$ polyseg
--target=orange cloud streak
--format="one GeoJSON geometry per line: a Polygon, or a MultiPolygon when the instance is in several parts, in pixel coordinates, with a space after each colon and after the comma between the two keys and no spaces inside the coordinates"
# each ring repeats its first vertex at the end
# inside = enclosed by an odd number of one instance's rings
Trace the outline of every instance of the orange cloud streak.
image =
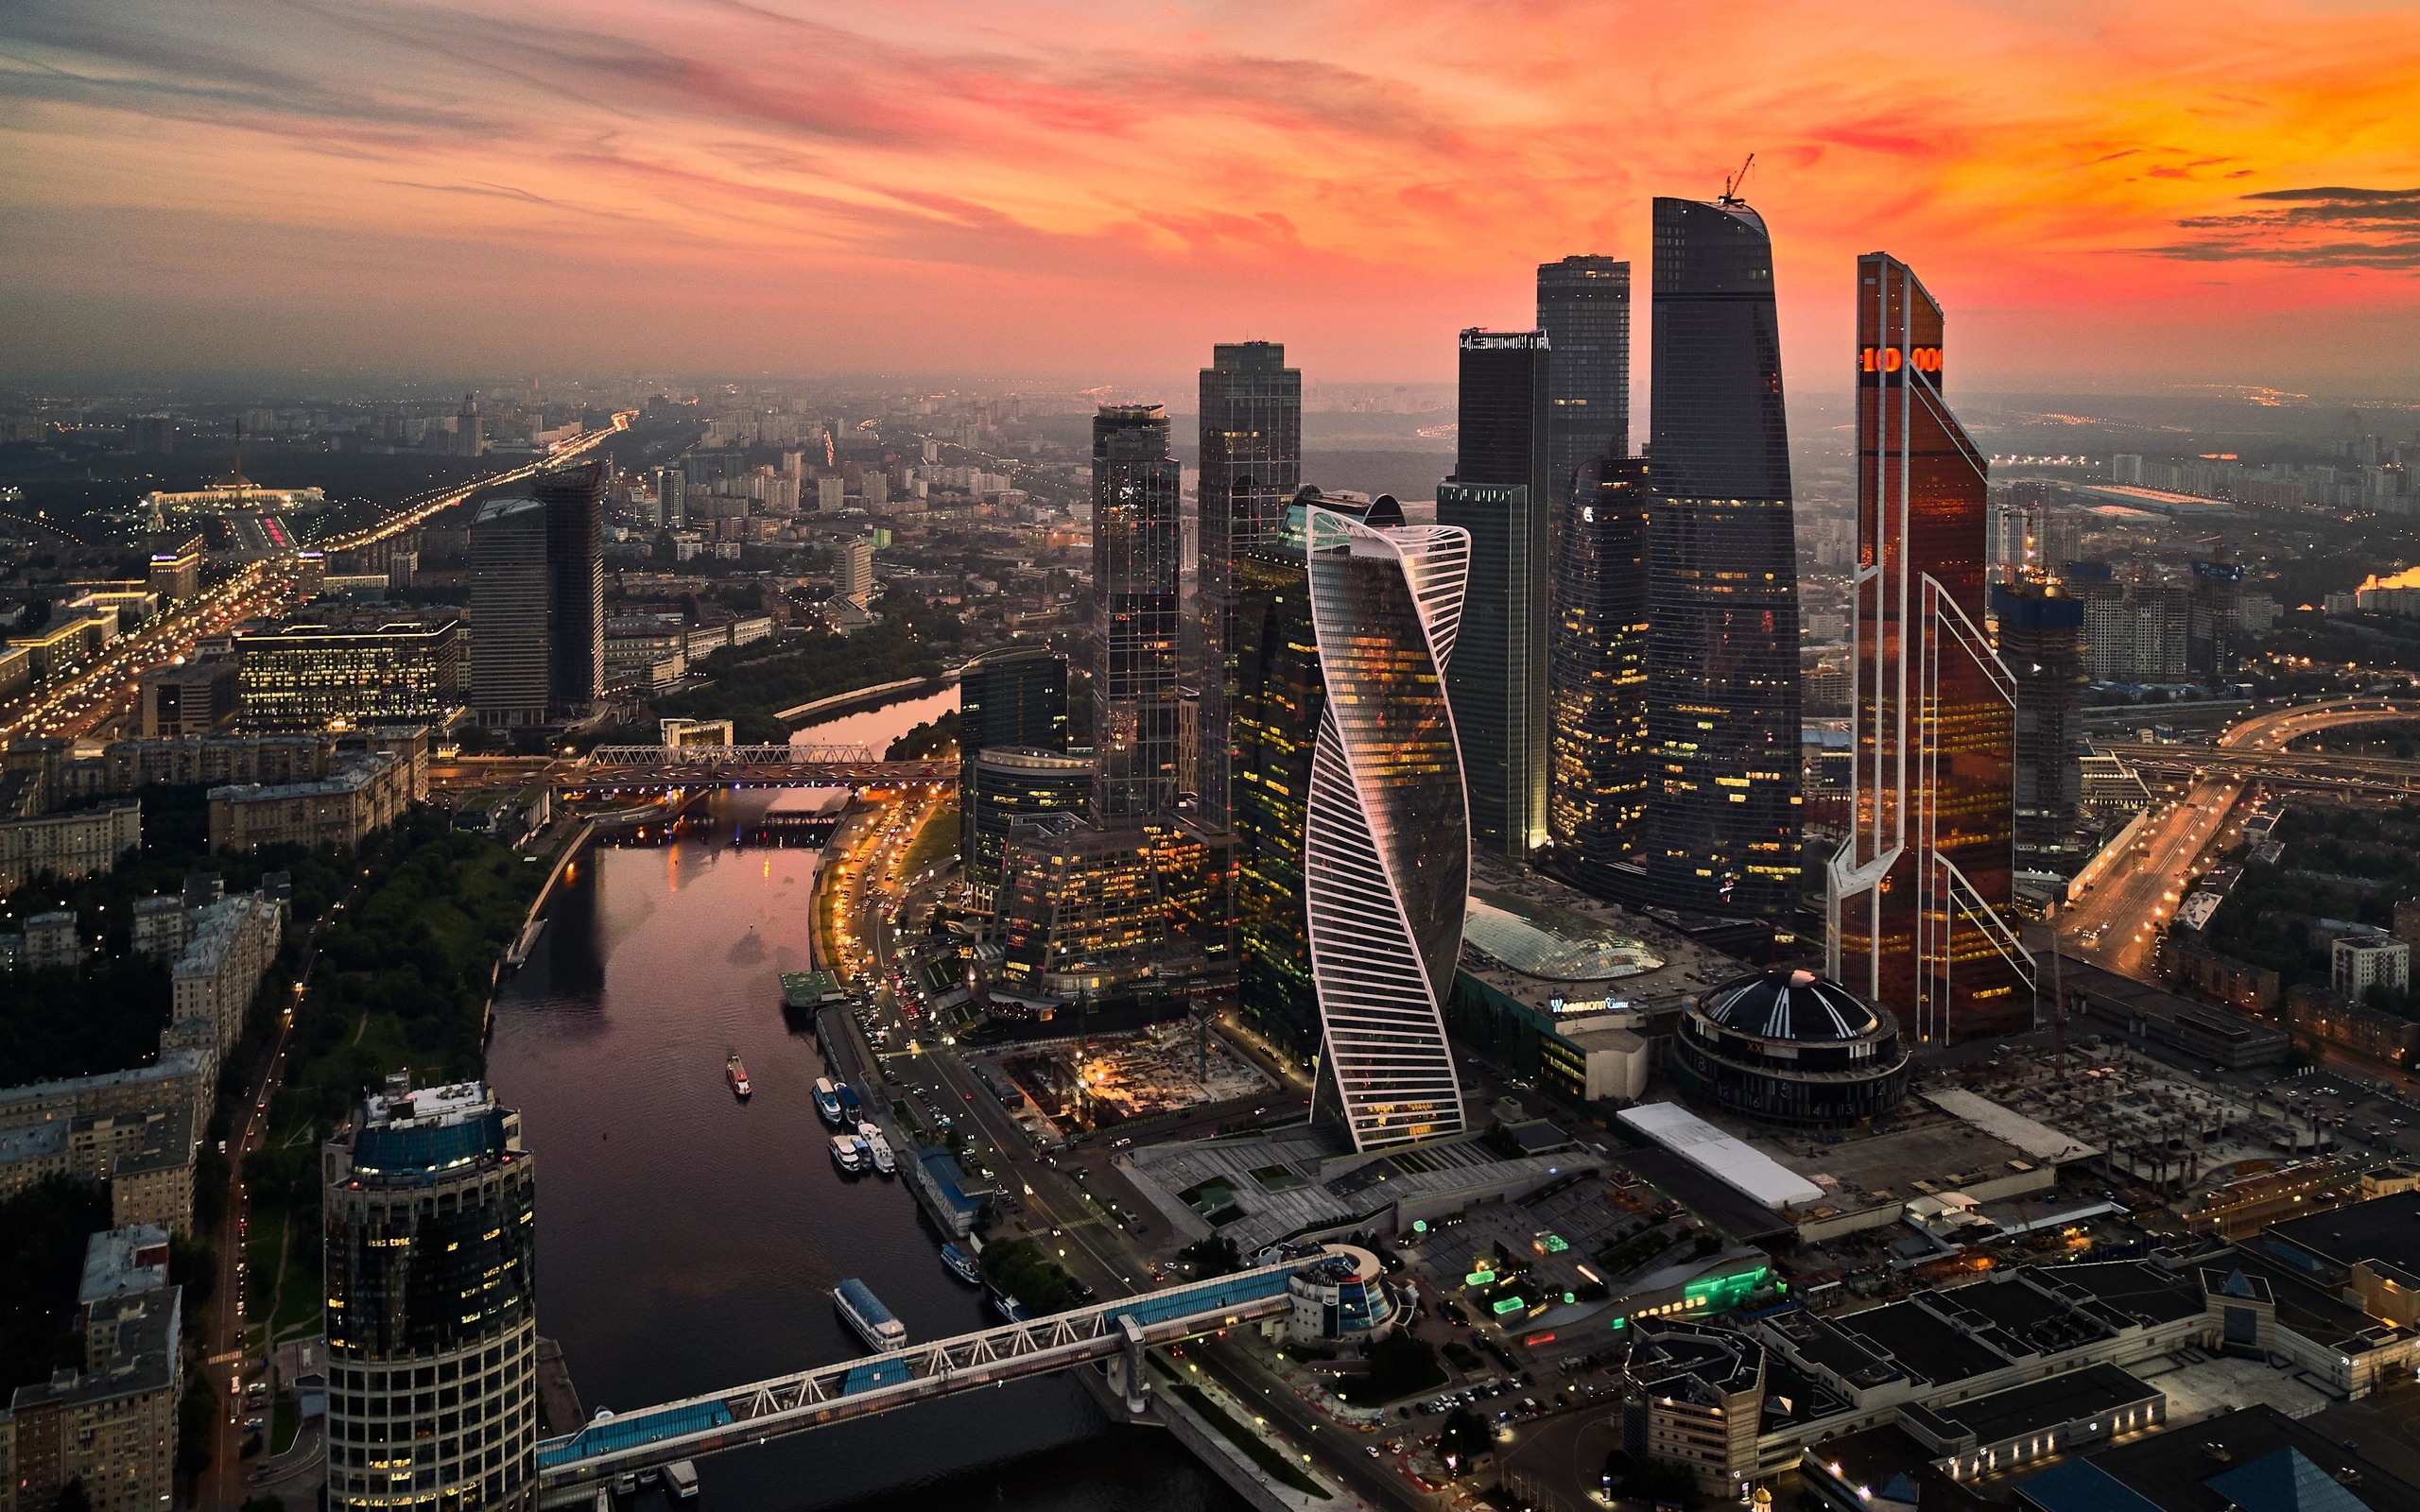
{"type": "Polygon", "coordinates": [[[300,360],[409,364],[608,362],[644,366],[1173,372],[1222,335],[1274,335],[1330,377],[1444,376],[1458,326],[1526,322],[1530,266],[1578,249],[1646,257],[1647,199],[1659,192],[1708,196],[1749,149],[1758,158],[1746,190],[1775,228],[1791,369],[1820,386],[1845,340],[1846,287],[1855,253],[1881,246],[1913,262],[1956,316],[1962,383],[2273,381],[2336,392],[2409,380],[2420,315],[2420,143],[2409,127],[2420,46],[2410,14],[2269,3],[1656,5],[1578,0],[1255,0],[1144,9],[1003,3],[866,6],[660,0],[327,3],[24,0],[0,11],[0,242],[12,249],[0,314],[26,335],[6,362],[223,361],[231,340],[300,360]]]}

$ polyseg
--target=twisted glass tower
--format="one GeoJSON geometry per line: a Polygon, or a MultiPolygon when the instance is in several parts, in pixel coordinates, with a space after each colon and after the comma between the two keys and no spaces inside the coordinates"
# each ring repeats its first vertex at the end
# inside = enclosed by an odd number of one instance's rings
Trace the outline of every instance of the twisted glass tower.
{"type": "Polygon", "coordinates": [[[1649,809],[1646,868],[1653,899],[1669,907],[1737,914],[1777,914],[1794,903],[1801,885],[1799,622],[1792,505],[1770,237],[1759,215],[1735,196],[1711,203],[1659,197],[1653,206],[1650,718],[1655,767],[1649,809]]]}
{"type": "Polygon", "coordinates": [[[1986,465],[1942,397],[1944,314],[1910,268],[1885,253],[1859,259],[1858,383],[1859,556],[1855,580],[1854,765],[1851,833],[1825,868],[1831,974],[1909,1023],[1920,1041],[2023,1031],[2033,1024],[2032,961],[2004,917],[2012,902],[2014,682],[1982,635],[1986,532],[1986,465]]]}
{"type": "Polygon", "coordinates": [[[1334,511],[1313,507],[1306,518],[1307,577],[1325,699],[1313,755],[1305,840],[1305,874],[1311,965],[1326,1047],[1326,1064],[1357,1150],[1380,1148],[1460,1130],[1464,1116],[1442,1014],[1459,958],[1468,893],[1470,839],[1461,761],[1443,679],[1462,613],[1472,547],[1467,533],[1449,526],[1374,527],[1334,511]]]}

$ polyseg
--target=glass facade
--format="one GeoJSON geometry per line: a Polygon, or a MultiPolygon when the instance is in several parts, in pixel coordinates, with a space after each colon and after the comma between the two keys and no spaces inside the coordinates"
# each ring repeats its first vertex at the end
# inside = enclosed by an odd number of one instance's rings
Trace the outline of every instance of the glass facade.
{"type": "Polygon", "coordinates": [[[1585,487],[1584,470],[1602,457],[1628,457],[1631,315],[1631,264],[1603,256],[1581,255],[1540,266],[1537,270],[1537,318],[1548,345],[1550,502],[1560,505],[1585,487]]]}
{"type": "Polygon", "coordinates": [[[1314,745],[1325,704],[1299,531],[1285,544],[1239,549],[1234,557],[1232,789],[1229,824],[1236,840],[1236,902],[1239,923],[1239,1004],[1260,1033],[1305,1063],[1318,1054],[1321,1036],[1304,901],[1304,844],[1314,745]]]}
{"type": "Polygon", "coordinates": [[[2032,857],[2046,866],[2073,863],[2071,853],[2082,849],[2074,833],[2082,817],[2083,782],[2080,759],[2087,749],[2082,716],[2083,693],[2089,681],[2083,663],[2084,606],[2055,580],[1992,585],[1999,657],[2014,682],[2015,713],[2013,830],[2015,851],[2021,862],[2032,857]]]}
{"type": "Polygon", "coordinates": [[[584,716],[594,711],[603,694],[603,611],[601,507],[604,487],[603,464],[591,462],[544,472],[531,481],[531,494],[545,507],[550,591],[550,697],[557,716],[584,716]]]}
{"type": "Polygon", "coordinates": [[[474,714],[481,724],[501,729],[542,724],[547,718],[550,671],[548,611],[550,591],[544,507],[530,499],[497,499],[482,504],[470,534],[473,569],[470,605],[475,645],[471,673],[474,714]]]}
{"type": "Polygon", "coordinates": [[[344,725],[421,722],[440,718],[463,703],[463,637],[456,621],[433,625],[401,623],[361,631],[303,625],[236,636],[242,726],[248,730],[306,733],[344,725]]]}
{"type": "Polygon", "coordinates": [[[1269,544],[1283,535],[1287,508],[1301,482],[1301,371],[1286,366],[1282,344],[1255,341],[1215,346],[1213,365],[1200,372],[1200,441],[1198,602],[1202,665],[1200,680],[1198,788],[1203,820],[1217,827],[1231,823],[1232,712],[1237,694],[1235,558],[1242,551],[1269,544]]]}
{"type": "Polygon", "coordinates": [[[960,757],[963,860],[976,908],[993,907],[1007,843],[1016,822],[1047,815],[1081,816],[1088,809],[1094,778],[1092,759],[1044,749],[990,746],[972,757],[960,757]]]}
{"type": "Polygon", "coordinates": [[[1448,526],[1375,527],[1316,507],[1307,513],[1306,566],[1325,702],[1314,751],[1305,843],[1306,901],[1313,975],[1325,1039],[1325,1062],[1357,1149],[1372,1149],[1457,1131],[1464,1116],[1441,1012],[1459,961],[1469,877],[1470,842],[1456,721],[1444,690],[1468,581],[1469,537],[1448,526]]]}
{"type": "Polygon", "coordinates": [[[1104,827],[1117,827],[1176,812],[1181,731],[1178,683],[1178,626],[1182,544],[1179,464],[1168,453],[1169,427],[1160,405],[1103,405],[1095,417],[1093,441],[1094,734],[1098,765],[1094,800],[1094,821],[1104,827]]]}
{"type": "Polygon", "coordinates": [[[1448,688],[1465,763],[1472,843],[1494,853],[1520,860],[1547,841],[1548,641],[1550,622],[1548,541],[1550,487],[1547,349],[1541,334],[1465,331],[1461,335],[1458,448],[1455,476],[1438,490],[1437,522],[1466,532],[1470,540],[1469,612],[1448,675],[1448,688]]]}
{"type": "Polygon", "coordinates": [[[1850,835],[1827,868],[1827,903],[1836,976],[1908,1023],[1919,1040],[1948,1040],[2030,1029],[2033,1021],[2031,958],[2003,918],[2012,903],[2014,684],[1981,635],[1986,546],[1986,465],[1943,399],[1943,312],[1907,266],[1880,253],[1859,259],[1857,351],[1859,545],[1852,695],[1854,771],[1850,835]]]}
{"type": "Polygon", "coordinates": [[[1177,819],[1104,831],[1075,824],[1020,824],[1011,834],[1004,859],[993,933],[1003,952],[1003,979],[1010,990],[1065,1000],[1156,991],[1193,995],[1232,988],[1232,921],[1225,913],[1232,849],[1226,837],[1177,819]]]}
{"type": "MultiPolygon", "coordinates": [[[[1044,646],[1020,644],[990,652],[967,664],[960,679],[959,715],[961,854],[979,906],[986,906],[1000,859],[996,834],[987,846],[978,836],[978,820],[987,806],[977,785],[976,757],[992,748],[1064,753],[1068,738],[1067,658],[1044,646]]],[[[1083,766],[1085,792],[1068,808],[1080,812],[1089,809],[1090,764],[1083,766]]]]}
{"type": "Polygon", "coordinates": [[[1613,897],[1613,868],[1641,846],[1650,776],[1647,692],[1650,611],[1648,470],[1645,460],[1608,457],[1586,466],[1587,485],[1561,507],[1555,556],[1555,611],[1550,662],[1551,759],[1548,822],[1558,871],[1593,895],[1613,897]]]}
{"type": "Polygon", "coordinates": [[[1674,908],[1730,914],[1775,914],[1795,905],[1801,886],[1799,625],[1790,481],[1770,238],[1759,215],[1737,198],[1712,203],[1660,198],[1653,204],[1651,562],[1650,729],[1654,770],[1648,817],[1647,876],[1654,901],[1674,908]]]}
{"type": "Polygon", "coordinates": [[[439,1512],[532,1505],[537,1423],[533,1162],[520,1147],[518,1114],[496,1107],[484,1085],[470,1083],[372,1097],[358,1119],[323,1146],[328,1369],[326,1503],[331,1508],[439,1512]]]}

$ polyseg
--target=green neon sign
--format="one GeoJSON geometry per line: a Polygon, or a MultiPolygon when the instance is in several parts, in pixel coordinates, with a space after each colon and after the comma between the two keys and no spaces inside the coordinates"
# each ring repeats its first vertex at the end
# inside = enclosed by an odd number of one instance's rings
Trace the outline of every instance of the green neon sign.
{"type": "Polygon", "coordinates": [[[1500,1317],[1512,1313],[1524,1311],[1527,1305],[1521,1297],[1516,1296],[1500,1299],[1493,1305],[1493,1313],[1500,1317]]]}
{"type": "Polygon", "coordinates": [[[1745,1303],[1770,1278],[1770,1267],[1759,1267],[1754,1270],[1691,1280],[1685,1285],[1685,1301],[1693,1309],[1714,1312],[1723,1311],[1745,1303]]]}
{"type": "Polygon", "coordinates": [[[1495,1273],[1491,1269],[1482,1268],[1469,1273],[1465,1278],[1467,1285],[1476,1286],[1484,1286],[1492,1283],[1497,1279],[1495,1273]]]}

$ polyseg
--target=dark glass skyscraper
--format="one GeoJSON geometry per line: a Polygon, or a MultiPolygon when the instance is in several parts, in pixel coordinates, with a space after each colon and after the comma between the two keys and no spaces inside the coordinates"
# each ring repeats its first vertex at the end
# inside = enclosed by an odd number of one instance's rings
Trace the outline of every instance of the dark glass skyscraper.
{"type": "MultiPolygon", "coordinates": [[[[1064,754],[1068,739],[1067,658],[1043,645],[1014,645],[989,652],[965,666],[960,682],[959,718],[961,856],[979,902],[988,901],[999,860],[998,845],[984,846],[978,836],[979,817],[1001,803],[986,801],[979,753],[992,749],[1064,754]]],[[[1069,769],[1063,763],[1048,768],[1061,788],[1066,784],[1069,769]]],[[[1088,765],[1081,773],[1087,794],[1092,781],[1088,765]]],[[[1023,785],[1011,785],[1016,800],[1026,797],[1023,785]]],[[[995,778],[1009,769],[1005,766],[994,770],[995,778]]]]}
{"type": "Polygon", "coordinates": [[[1631,313],[1631,265],[1626,261],[1593,255],[1574,255],[1537,268],[1537,319],[1548,344],[1550,502],[1559,504],[1592,482],[1582,472],[1599,458],[1628,456],[1631,313]]]}
{"type": "Polygon", "coordinates": [[[1854,772],[1850,834],[1825,869],[1832,974],[1910,1026],[1919,1040],[1952,1040],[2032,1027],[2031,960],[2006,919],[2013,890],[2012,803],[2015,685],[1982,636],[1987,524],[1985,463],[1943,398],[1943,312],[1906,264],[1873,252],[1858,260],[1857,353],[1859,542],[1852,692],[1854,772]]]}
{"type": "Polygon", "coordinates": [[[1198,721],[1200,814],[1205,823],[1222,827],[1231,823],[1232,709],[1236,693],[1235,558],[1243,551],[1270,542],[1284,530],[1286,510],[1301,482],[1301,373],[1286,366],[1283,344],[1253,341],[1215,346],[1213,364],[1200,372],[1200,441],[1198,601],[1202,663],[1198,721]]]}
{"type": "Polygon", "coordinates": [[[1165,409],[1157,404],[1102,405],[1095,418],[1093,453],[1094,727],[1098,764],[1094,799],[1094,822],[1107,829],[1175,813],[1179,759],[1178,626],[1182,544],[1179,464],[1168,453],[1169,427],[1165,409]]]}
{"type": "Polygon", "coordinates": [[[1647,869],[1651,895],[1666,906],[1732,913],[1776,913],[1793,904],[1801,888],[1799,624],[1790,483],[1770,238],[1761,218],[1741,200],[1655,199],[1651,457],[1652,471],[1650,726],[1656,772],[1649,807],[1647,869]]]}
{"type": "Polygon", "coordinates": [[[2055,579],[2035,579],[1992,585],[1999,658],[2014,682],[2015,712],[2013,833],[2018,864],[2050,870],[2072,869],[2081,859],[2076,834],[2082,810],[2082,757],[2087,750],[2082,717],[2083,694],[2089,681],[2083,659],[2084,605],[2055,579]]]}
{"type": "Polygon", "coordinates": [[[1584,486],[1560,508],[1555,562],[1555,610],[1550,667],[1551,754],[1548,825],[1560,870],[1589,892],[1613,897],[1613,868],[1640,845],[1649,784],[1647,697],[1649,618],[1649,475],[1645,460],[1608,456],[1583,467],[1584,486]]]}
{"type": "Polygon", "coordinates": [[[552,603],[550,660],[553,700],[557,713],[581,717],[593,712],[603,695],[603,613],[601,509],[604,489],[603,464],[591,462],[542,472],[531,482],[530,492],[545,507],[548,564],[552,603]]]}
{"type": "Polygon", "coordinates": [[[1549,378],[1546,339],[1539,332],[1494,333],[1470,329],[1461,334],[1458,451],[1455,475],[1438,490],[1438,523],[1468,532],[1471,541],[1468,609],[1446,677],[1468,788],[1471,840],[1479,849],[1518,860],[1547,841],[1549,599],[1549,378]]]}
{"type": "Polygon", "coordinates": [[[1314,743],[1325,705],[1300,526],[1273,541],[1238,550],[1234,557],[1232,782],[1230,823],[1236,843],[1236,910],[1239,923],[1238,1000],[1258,1031],[1305,1064],[1320,1052],[1321,1029],[1311,972],[1304,888],[1303,850],[1314,743]]]}

